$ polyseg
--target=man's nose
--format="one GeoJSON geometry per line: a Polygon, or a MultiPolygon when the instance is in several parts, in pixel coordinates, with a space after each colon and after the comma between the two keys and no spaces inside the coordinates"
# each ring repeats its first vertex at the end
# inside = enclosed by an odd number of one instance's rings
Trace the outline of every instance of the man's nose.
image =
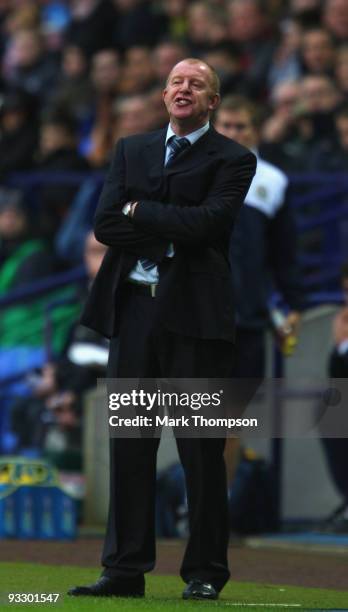
{"type": "Polygon", "coordinates": [[[180,91],[190,91],[191,89],[190,81],[188,80],[183,80],[181,84],[180,91]]]}

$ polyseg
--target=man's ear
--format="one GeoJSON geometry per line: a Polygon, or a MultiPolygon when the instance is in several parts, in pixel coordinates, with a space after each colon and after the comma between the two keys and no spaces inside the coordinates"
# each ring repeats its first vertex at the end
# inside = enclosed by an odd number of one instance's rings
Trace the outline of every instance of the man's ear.
{"type": "Polygon", "coordinates": [[[220,95],[218,94],[214,94],[211,99],[210,103],[209,103],[208,107],[210,111],[214,111],[218,106],[220,102],[220,95]]]}

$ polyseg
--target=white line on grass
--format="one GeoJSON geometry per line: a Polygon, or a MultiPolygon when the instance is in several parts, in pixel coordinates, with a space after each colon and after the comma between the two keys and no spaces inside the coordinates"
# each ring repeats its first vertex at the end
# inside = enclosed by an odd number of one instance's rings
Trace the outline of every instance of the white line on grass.
{"type": "Polygon", "coordinates": [[[255,606],[263,607],[273,607],[294,608],[301,607],[301,604],[295,603],[288,603],[290,604],[282,603],[256,603],[228,602],[224,602],[220,601],[220,605],[222,604],[228,606],[257,607],[255,606]]]}

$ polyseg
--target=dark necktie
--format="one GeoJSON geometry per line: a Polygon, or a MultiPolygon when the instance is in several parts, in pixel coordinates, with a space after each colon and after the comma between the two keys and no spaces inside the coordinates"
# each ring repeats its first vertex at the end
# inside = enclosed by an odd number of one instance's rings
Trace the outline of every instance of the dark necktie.
{"type": "Polygon", "coordinates": [[[168,166],[172,163],[177,156],[191,145],[190,141],[187,138],[183,137],[172,136],[168,141],[167,145],[168,145],[170,150],[169,155],[167,161],[165,165],[168,166]]]}
{"type": "MultiPolygon", "coordinates": [[[[169,166],[174,160],[177,156],[191,145],[190,141],[187,138],[183,137],[172,136],[168,141],[167,144],[170,150],[165,166],[169,166]]],[[[140,258],[140,262],[144,270],[148,272],[155,268],[156,264],[150,260],[146,258],[140,258]]]]}

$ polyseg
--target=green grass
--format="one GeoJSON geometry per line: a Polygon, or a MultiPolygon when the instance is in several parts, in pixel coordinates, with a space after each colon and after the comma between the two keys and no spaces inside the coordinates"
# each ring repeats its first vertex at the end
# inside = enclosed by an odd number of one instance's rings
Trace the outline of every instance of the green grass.
{"type": "Polygon", "coordinates": [[[5,606],[7,593],[60,593],[60,604],[57,610],[63,607],[67,611],[79,611],[83,612],[93,610],[97,612],[121,610],[127,612],[169,612],[179,610],[190,612],[194,610],[250,610],[259,611],[286,609],[302,610],[315,609],[319,610],[330,609],[348,609],[348,591],[339,591],[323,589],[309,589],[297,587],[248,583],[228,583],[217,602],[194,602],[181,600],[181,593],[184,585],[179,578],[172,576],[147,576],[147,595],[145,599],[134,600],[117,598],[94,599],[88,598],[71,598],[65,595],[69,587],[78,584],[87,584],[94,581],[99,576],[99,571],[81,568],[18,563],[0,563],[0,586],[1,591],[0,610],[56,609],[55,604],[9,604],[5,606]],[[249,607],[245,604],[256,604],[249,607]]]}

